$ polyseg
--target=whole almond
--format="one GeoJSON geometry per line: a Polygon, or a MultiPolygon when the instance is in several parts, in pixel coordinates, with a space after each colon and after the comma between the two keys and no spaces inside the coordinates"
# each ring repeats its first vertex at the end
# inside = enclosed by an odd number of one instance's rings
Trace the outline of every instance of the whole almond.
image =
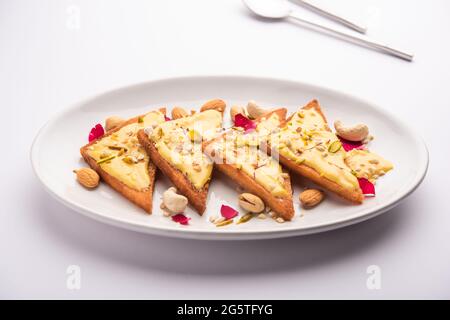
{"type": "Polygon", "coordinates": [[[226,105],[224,101],[220,99],[215,99],[207,102],[201,107],[200,112],[202,112],[208,110],[214,110],[218,111],[223,114],[224,111],[226,107],[226,105]]]}
{"type": "Polygon", "coordinates": [[[302,192],[299,197],[301,203],[304,208],[312,208],[318,205],[324,198],[324,194],[321,190],[313,189],[309,189],[302,192]]]}
{"type": "Polygon", "coordinates": [[[180,107],[174,107],[172,111],[172,119],[177,119],[185,117],[189,116],[188,115],[188,113],[184,108],[180,107]]]}
{"type": "Polygon", "coordinates": [[[80,168],[82,169],[74,170],[74,173],[76,173],[77,180],[80,184],[89,189],[92,189],[97,187],[99,183],[99,176],[96,171],[93,170],[89,168],[80,168]]]}
{"type": "Polygon", "coordinates": [[[106,131],[108,131],[117,127],[121,125],[126,121],[120,117],[116,116],[110,116],[112,117],[108,117],[105,122],[105,127],[106,131]]]}

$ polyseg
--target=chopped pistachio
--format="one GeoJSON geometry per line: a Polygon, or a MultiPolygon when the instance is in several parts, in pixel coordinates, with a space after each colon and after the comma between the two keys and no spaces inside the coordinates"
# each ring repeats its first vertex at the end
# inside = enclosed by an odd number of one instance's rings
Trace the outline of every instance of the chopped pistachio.
{"type": "Polygon", "coordinates": [[[133,164],[138,162],[137,158],[133,156],[127,156],[121,159],[123,160],[123,161],[128,164],[133,164]]]}
{"type": "Polygon", "coordinates": [[[253,217],[254,216],[250,213],[247,213],[247,214],[239,218],[239,220],[235,223],[238,224],[245,223],[252,219],[253,217]]]}
{"type": "Polygon", "coordinates": [[[101,164],[109,161],[115,158],[117,156],[113,155],[108,157],[97,161],[97,164],[101,164]]]}
{"type": "Polygon", "coordinates": [[[109,147],[107,148],[114,150],[118,150],[125,149],[125,152],[127,148],[123,146],[121,146],[117,144],[114,145],[107,146],[109,147]]]}
{"type": "Polygon", "coordinates": [[[331,153],[335,153],[339,151],[341,149],[342,145],[340,141],[337,140],[330,144],[330,145],[328,149],[329,152],[331,153]]]}
{"type": "Polygon", "coordinates": [[[225,220],[216,224],[216,227],[220,227],[228,225],[234,222],[233,221],[232,219],[228,219],[230,220],[225,220]]]}

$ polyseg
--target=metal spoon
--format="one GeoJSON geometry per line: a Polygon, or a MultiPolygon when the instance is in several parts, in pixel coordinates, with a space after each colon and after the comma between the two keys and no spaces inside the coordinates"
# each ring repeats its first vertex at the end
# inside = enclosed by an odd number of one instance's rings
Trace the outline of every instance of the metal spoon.
{"type": "Polygon", "coordinates": [[[345,17],[339,16],[335,14],[334,13],[317,6],[305,0],[292,0],[290,1],[312,11],[327,18],[332,20],[343,25],[360,33],[364,34],[367,32],[367,28],[356,23],[351,21],[345,17]]]}
{"type": "Polygon", "coordinates": [[[324,31],[329,34],[337,36],[342,39],[347,41],[353,43],[379,51],[408,61],[412,61],[414,56],[412,54],[406,53],[390,47],[384,44],[373,41],[368,39],[342,32],[314,22],[306,20],[294,13],[285,1],[277,0],[242,0],[249,10],[255,14],[264,18],[282,20],[290,18],[298,21],[303,24],[321,31],[324,31]]]}

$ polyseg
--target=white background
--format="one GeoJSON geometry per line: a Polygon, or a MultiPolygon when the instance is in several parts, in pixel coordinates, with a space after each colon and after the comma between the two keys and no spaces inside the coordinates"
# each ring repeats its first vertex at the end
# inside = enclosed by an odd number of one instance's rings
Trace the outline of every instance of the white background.
{"type": "MultiPolygon", "coordinates": [[[[450,2],[446,0],[421,1],[399,0],[321,0],[316,2],[369,25],[369,35],[416,54],[415,62],[409,63],[318,34],[291,23],[269,23],[253,18],[238,0],[118,1],[68,0],[36,1],[0,0],[0,107],[2,111],[2,145],[0,195],[0,298],[242,298],[246,299],[301,298],[450,298],[450,229],[448,154],[450,103],[450,2]],[[399,207],[371,221],[324,234],[279,240],[240,242],[206,242],[170,239],[135,233],[104,225],[79,215],[53,200],[42,188],[32,172],[29,157],[31,143],[39,128],[56,112],[79,100],[109,89],[167,76],[222,74],[270,76],[305,81],[350,93],[389,109],[414,127],[426,140],[431,156],[430,172],[421,187],[399,207]],[[366,267],[377,264],[382,269],[382,290],[367,290],[366,267]],[[81,290],[67,290],[66,285],[66,268],[73,264],[81,266],[81,290]],[[74,30],[70,14],[80,10],[80,28],[74,30]]],[[[321,18],[304,13],[323,23],[321,18]]]]}

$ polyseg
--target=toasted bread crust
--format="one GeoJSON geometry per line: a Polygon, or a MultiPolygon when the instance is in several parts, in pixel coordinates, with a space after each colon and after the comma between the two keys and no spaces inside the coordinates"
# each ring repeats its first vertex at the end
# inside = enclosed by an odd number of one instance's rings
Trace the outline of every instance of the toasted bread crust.
{"type": "MultiPolygon", "coordinates": [[[[225,163],[215,163],[215,167],[226,175],[239,185],[240,187],[249,192],[256,195],[262,199],[268,207],[269,207],[276,213],[284,219],[290,221],[295,216],[295,211],[293,206],[292,191],[290,177],[284,178],[284,187],[288,192],[289,196],[285,198],[279,198],[274,196],[268,191],[245,173],[238,169],[233,165],[225,163]]],[[[263,115],[255,120],[256,122],[260,121],[263,117],[268,118],[271,114],[276,113],[283,122],[286,116],[286,109],[284,108],[273,110],[263,115]]],[[[204,143],[203,148],[204,152],[211,158],[215,157],[208,153],[207,146],[214,141],[222,137],[219,137],[215,139],[204,143]]]]}
{"type": "MultiPolygon", "coordinates": [[[[136,117],[135,117],[128,120],[120,126],[110,130],[101,137],[80,148],[80,153],[88,165],[99,174],[102,180],[126,198],[150,214],[152,213],[152,201],[155,181],[156,167],[151,160],[149,161],[148,170],[150,181],[149,187],[142,190],[137,190],[130,187],[115,177],[103,170],[100,165],[97,164],[95,160],[88,155],[88,147],[100,140],[119,130],[125,126],[132,123],[136,123],[140,117],[145,115],[141,115],[136,117]]],[[[163,108],[158,110],[164,114],[167,111],[163,108]]]]}
{"type": "Polygon", "coordinates": [[[265,113],[254,120],[256,122],[261,122],[262,118],[268,118],[273,114],[277,114],[280,119],[280,123],[283,124],[285,121],[287,112],[286,108],[278,108],[276,109],[270,110],[269,112],[265,113]]]}
{"type": "Polygon", "coordinates": [[[339,196],[356,204],[360,204],[364,201],[364,196],[361,192],[351,191],[328,179],[323,177],[313,169],[303,164],[299,165],[281,155],[279,155],[280,162],[291,171],[292,171],[312,181],[318,185],[338,195],[339,196]]]}
{"type": "MultiPolygon", "coordinates": [[[[322,176],[315,170],[306,165],[302,164],[298,164],[291,160],[285,157],[280,154],[278,154],[281,163],[290,170],[300,175],[309,179],[318,185],[338,195],[339,196],[356,204],[360,204],[364,201],[364,196],[360,190],[351,191],[342,187],[342,186],[322,176]]],[[[302,109],[314,109],[321,115],[325,122],[327,121],[317,100],[312,100],[302,109]]],[[[267,150],[270,155],[271,147],[272,146],[268,145],[267,150]]],[[[292,117],[291,117],[285,122],[288,122],[292,117]]]]}
{"type": "Polygon", "coordinates": [[[174,167],[159,154],[153,142],[148,137],[144,130],[138,130],[138,139],[141,144],[156,166],[160,169],[162,173],[170,179],[180,193],[187,197],[190,203],[201,216],[206,209],[206,203],[209,185],[208,181],[201,190],[197,190],[183,173],[174,167]]]}
{"type": "Polygon", "coordinates": [[[265,204],[285,220],[291,221],[295,213],[293,205],[291,182],[289,178],[285,178],[284,187],[288,192],[289,196],[285,198],[278,198],[274,196],[268,191],[245,173],[230,164],[217,164],[216,162],[215,167],[226,175],[239,185],[242,188],[248,192],[258,196],[265,202],[265,204]]]}

